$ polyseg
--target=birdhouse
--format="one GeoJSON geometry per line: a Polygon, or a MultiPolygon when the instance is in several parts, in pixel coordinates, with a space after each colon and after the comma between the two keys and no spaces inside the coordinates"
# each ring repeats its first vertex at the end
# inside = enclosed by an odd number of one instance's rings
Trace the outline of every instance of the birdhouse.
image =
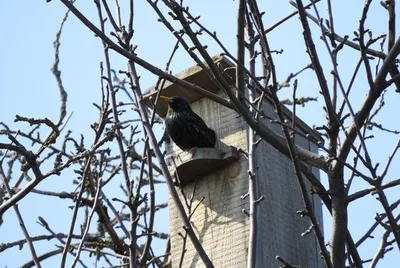
{"type": "MultiPolygon", "coordinates": [[[[246,154],[248,150],[248,126],[236,111],[221,105],[192,91],[170,82],[166,82],[160,95],[171,96],[183,96],[188,100],[192,108],[216,134],[217,140],[215,148],[199,148],[183,152],[171,141],[166,144],[166,160],[171,172],[175,177],[182,203],[186,204],[185,199],[193,203],[186,209],[196,233],[206,252],[216,267],[247,267],[247,259],[249,235],[249,218],[245,212],[250,208],[247,196],[249,190],[248,161],[246,154]]],[[[264,141],[258,144],[255,155],[259,189],[258,195],[266,197],[258,206],[259,217],[258,228],[258,246],[256,259],[257,267],[280,267],[275,257],[280,256],[287,262],[301,267],[314,268],[323,267],[317,242],[313,235],[301,236],[310,226],[308,219],[300,217],[296,212],[304,208],[300,189],[290,160],[275,149],[272,145],[264,141]]],[[[189,240],[185,240],[182,235],[184,231],[174,203],[169,198],[169,215],[172,267],[178,267],[184,251],[182,267],[205,267],[189,240]]],[[[176,74],[179,78],[201,87],[221,96],[226,97],[199,66],[195,66],[176,74]]],[[[298,135],[295,140],[297,145],[315,153],[319,152],[317,144],[323,140],[317,134],[297,117],[295,129],[305,135],[298,135]]],[[[153,101],[157,93],[153,86],[145,96],[147,105],[152,109],[156,109],[157,114],[164,118],[167,113],[168,104],[161,99],[154,108],[153,101]]],[[[266,99],[261,106],[266,117],[262,120],[276,133],[283,136],[280,126],[272,124],[268,118],[277,118],[272,104],[266,99]]],[[[225,71],[227,78],[234,82],[234,64],[224,57],[219,55],[213,58],[219,68],[225,71]]],[[[310,194],[316,216],[322,230],[322,208],[320,198],[310,194]]],[[[292,118],[290,111],[284,108],[286,118],[292,118]]],[[[319,178],[319,171],[310,167],[312,172],[319,178]]]]}

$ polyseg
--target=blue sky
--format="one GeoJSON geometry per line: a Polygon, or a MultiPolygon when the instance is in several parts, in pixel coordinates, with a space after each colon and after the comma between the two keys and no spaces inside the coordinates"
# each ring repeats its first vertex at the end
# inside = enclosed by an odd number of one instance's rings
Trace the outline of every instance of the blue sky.
{"type": "MultiPolygon", "coordinates": [[[[47,117],[56,121],[59,116],[59,94],[57,84],[50,70],[54,61],[53,42],[66,9],[61,2],[55,0],[47,4],[45,0],[35,1],[0,1],[0,31],[3,37],[0,43],[0,119],[14,129],[29,129],[24,123],[13,123],[15,114],[35,118],[47,117]]],[[[91,142],[93,135],[89,125],[97,119],[98,114],[92,103],[100,101],[100,74],[99,63],[103,60],[102,43],[71,14],[65,26],[61,41],[61,58],[60,67],[64,84],[68,94],[68,113],[74,112],[67,128],[72,129],[74,137],[79,137],[81,133],[85,135],[87,144],[91,142]]],[[[143,1],[137,1],[135,8],[135,34],[133,42],[138,46],[137,52],[142,58],[163,69],[175,42],[173,37],[157,19],[149,6],[143,1]]],[[[309,63],[303,42],[301,26],[296,16],[268,36],[272,49],[278,50],[283,49],[284,53],[274,57],[279,80],[282,81],[289,73],[298,71],[309,63]]],[[[235,54],[235,38],[236,2],[224,0],[216,1],[209,0],[197,1],[189,0],[185,2],[191,6],[191,12],[196,15],[202,14],[201,21],[205,26],[216,32],[231,53],[235,54]]],[[[42,216],[59,231],[67,230],[70,222],[68,214],[58,213],[59,209],[72,205],[71,202],[55,199],[49,205],[48,200],[31,194],[19,204],[32,236],[46,231],[35,223],[38,215],[42,216]]],[[[353,234],[355,240],[368,229],[376,212],[383,212],[382,208],[372,195],[350,205],[349,227],[353,234]]],[[[363,1],[345,1],[341,0],[334,3],[335,27],[337,34],[353,36],[352,32],[357,29],[363,1]]],[[[396,141],[396,137],[378,131],[375,140],[368,141],[373,161],[384,164],[396,141]]],[[[266,28],[294,10],[287,1],[270,1],[261,6],[261,10],[266,10],[265,20],[266,28]]],[[[4,217],[5,222],[0,228],[0,243],[24,238],[11,209],[4,217]]],[[[384,9],[375,0],[366,24],[376,36],[386,31],[386,19],[384,9]]],[[[339,54],[339,71],[346,86],[360,54],[347,48],[339,54]]],[[[325,119],[321,108],[323,104],[319,101],[298,110],[298,115],[311,126],[323,124],[325,119]]],[[[311,71],[306,71],[299,78],[298,96],[317,96],[322,101],[314,75],[311,71]]],[[[75,176],[72,172],[65,172],[62,176],[49,178],[38,186],[38,189],[46,189],[72,191],[69,176],[75,176]]],[[[13,267],[23,264],[29,257],[28,247],[24,247],[22,251],[10,250],[0,255],[0,263],[13,267]],[[26,257],[16,259],[14,254],[26,257]]],[[[391,119],[398,100],[394,97],[386,99],[386,108],[378,118],[386,125],[399,128],[391,119]]],[[[181,48],[171,66],[172,73],[176,73],[195,64],[181,48]]],[[[368,89],[367,85],[363,79],[357,79],[351,98],[354,108],[359,107],[368,89]]],[[[319,30],[313,26],[315,43],[321,52],[321,58],[329,85],[331,79],[329,72],[331,67],[328,56],[319,38],[320,34],[319,30]]],[[[77,1],[77,7],[86,15],[97,23],[97,15],[93,1],[77,1]]],[[[362,258],[370,258],[376,251],[381,231],[375,233],[375,242],[362,247],[362,258]]],[[[158,78],[139,67],[142,89],[152,86],[158,78]]],[[[400,256],[396,248],[386,256],[379,267],[392,267],[400,256]]],[[[204,44],[208,45],[208,50],[211,55],[215,55],[223,51],[209,38],[203,35],[204,44]]],[[[126,69],[126,60],[112,52],[113,69],[126,69]]],[[[399,170],[398,166],[393,166],[388,177],[395,180],[399,170]]],[[[326,215],[325,220],[326,239],[329,237],[330,217],[326,215]]],[[[282,98],[292,96],[288,87],[279,94],[282,98]]],[[[393,202],[399,190],[391,190],[388,198],[393,202]]],[[[356,180],[353,189],[365,187],[365,183],[356,180]]],[[[321,15],[326,18],[326,6],[320,5],[321,15]]],[[[117,188],[110,191],[110,196],[122,194],[117,188]]],[[[159,230],[167,231],[165,224],[159,224],[159,230]]],[[[39,246],[38,251],[42,253],[46,250],[45,246],[39,246]]],[[[123,21],[127,20],[127,13],[122,11],[123,21]]],[[[42,136],[46,135],[49,130],[43,127],[42,136]]],[[[161,195],[159,201],[165,201],[167,195],[161,195]]],[[[0,136],[0,142],[6,142],[5,136],[0,136]]],[[[167,212],[159,216],[167,219],[167,212]]],[[[47,266],[59,264],[47,262],[47,266]]],[[[123,11],[125,3],[120,3],[123,11]]]]}

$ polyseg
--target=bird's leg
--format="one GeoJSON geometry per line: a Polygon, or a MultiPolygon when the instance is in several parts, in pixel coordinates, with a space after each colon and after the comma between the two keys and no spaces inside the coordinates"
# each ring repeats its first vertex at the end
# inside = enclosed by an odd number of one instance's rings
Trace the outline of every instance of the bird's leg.
{"type": "Polygon", "coordinates": [[[179,158],[179,160],[182,164],[183,161],[180,154],[179,155],[178,153],[177,158],[179,158]]]}

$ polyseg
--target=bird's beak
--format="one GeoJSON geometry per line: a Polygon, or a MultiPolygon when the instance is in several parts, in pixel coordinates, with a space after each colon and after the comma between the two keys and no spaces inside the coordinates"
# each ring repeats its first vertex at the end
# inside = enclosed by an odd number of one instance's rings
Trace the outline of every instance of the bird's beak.
{"type": "Polygon", "coordinates": [[[160,96],[160,98],[169,103],[170,101],[169,102],[169,97],[165,96],[160,96]]]}

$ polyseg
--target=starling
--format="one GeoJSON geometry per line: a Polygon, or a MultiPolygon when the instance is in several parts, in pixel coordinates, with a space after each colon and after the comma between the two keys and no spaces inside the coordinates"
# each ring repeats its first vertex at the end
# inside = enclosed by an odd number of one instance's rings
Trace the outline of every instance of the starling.
{"type": "Polygon", "coordinates": [[[167,97],[165,96],[159,96],[163,99],[168,102],[168,112],[165,120],[164,118],[166,130],[171,138],[178,147],[184,151],[186,151],[195,147],[214,147],[216,142],[216,133],[206,125],[202,118],[192,111],[188,101],[184,98],[180,96],[167,97]]]}

